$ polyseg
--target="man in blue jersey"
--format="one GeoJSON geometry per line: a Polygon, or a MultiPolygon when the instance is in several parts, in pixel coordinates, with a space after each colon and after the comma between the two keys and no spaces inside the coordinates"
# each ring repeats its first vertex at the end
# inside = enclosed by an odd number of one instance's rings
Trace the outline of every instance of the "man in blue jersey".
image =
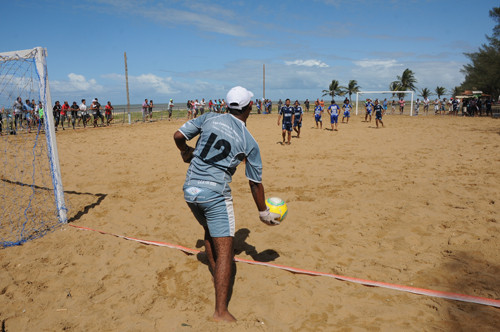
{"type": "Polygon", "coordinates": [[[346,123],[348,123],[349,122],[350,114],[352,107],[349,102],[349,99],[346,98],[342,107],[344,111],[343,113],[342,122],[343,124],[344,122],[344,118],[348,119],[347,120],[346,123]]]}
{"type": "Polygon", "coordinates": [[[383,128],[384,126],[384,125],[382,121],[382,116],[384,112],[383,107],[384,106],[380,105],[378,99],[375,100],[374,108],[376,121],[376,127],[379,128],[379,121],[383,128]]]}
{"type": "Polygon", "coordinates": [[[327,110],[330,115],[331,123],[331,127],[332,131],[338,131],[338,118],[340,110],[340,108],[335,102],[335,100],[332,100],[330,105],[327,110]]]}
{"type": "Polygon", "coordinates": [[[283,143],[289,145],[291,144],[291,136],[292,126],[294,122],[295,116],[295,112],[294,108],[290,106],[290,99],[287,98],[285,102],[285,106],[282,107],[279,111],[277,124],[280,125],[280,121],[282,117],[282,133],[283,143]],[[287,137],[288,139],[286,143],[285,142],[285,138],[287,133],[288,133],[287,137]]]}
{"type": "Polygon", "coordinates": [[[253,198],[259,211],[260,220],[268,225],[278,225],[280,216],[270,212],[265,203],[265,194],[262,182],[262,164],[259,146],[246,127],[246,121],[252,109],[253,93],[240,86],[232,88],[228,93],[226,99],[230,114],[208,113],[187,122],[174,134],[174,140],[184,162],[190,163],[183,188],[185,199],[192,212],[205,231],[205,250],[214,280],[215,294],[215,311],[212,318],[217,321],[232,321],[236,320],[228,310],[228,298],[231,285],[232,265],[234,259],[233,242],[235,231],[235,222],[230,183],[238,165],[245,159],[245,174],[248,179],[253,198]],[[190,147],[186,142],[200,135],[195,148],[190,147]]]}
{"type": "Polygon", "coordinates": [[[367,120],[369,116],[369,121],[370,123],[372,118],[373,103],[372,104],[371,99],[367,99],[365,106],[366,110],[365,117],[365,122],[368,122],[367,120]]]}
{"type": "Polygon", "coordinates": [[[300,134],[302,125],[302,122],[303,110],[298,101],[297,99],[294,104],[295,105],[294,110],[294,121],[293,128],[294,130],[297,134],[297,138],[300,138],[300,134]]]}
{"type": "Polygon", "coordinates": [[[322,128],[322,118],[323,108],[320,104],[319,100],[318,99],[315,103],[314,115],[315,117],[316,129],[318,129],[318,124],[321,130],[322,128]]]}

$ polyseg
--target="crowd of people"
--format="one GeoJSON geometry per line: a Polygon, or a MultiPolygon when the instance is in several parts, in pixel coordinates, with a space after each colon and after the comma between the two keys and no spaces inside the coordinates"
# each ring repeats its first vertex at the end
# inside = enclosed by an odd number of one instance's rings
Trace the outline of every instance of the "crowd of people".
{"type": "MultiPolygon", "coordinates": [[[[84,128],[91,124],[95,127],[99,126],[99,119],[101,126],[110,126],[113,120],[113,112],[114,108],[109,100],[103,109],[97,98],[95,98],[88,107],[84,98],[79,105],[74,100],[71,106],[66,100],[62,104],[57,100],[52,108],[55,130],[57,131],[59,126],[63,129],[72,127],[74,129],[82,124],[84,128]]],[[[23,102],[21,97],[17,97],[11,108],[2,107],[0,111],[0,135],[3,135],[6,128],[8,133],[15,135],[20,130],[25,130],[29,133],[34,129],[43,130],[44,120],[44,110],[41,100],[37,104],[33,98],[30,102],[29,98],[23,102]]]]}
{"type": "MultiPolygon", "coordinates": [[[[79,105],[75,100],[71,105],[65,100],[62,104],[57,100],[52,108],[55,127],[55,130],[70,128],[93,126],[94,127],[112,125],[114,108],[109,100],[103,109],[97,98],[94,98],[88,107],[84,98],[79,105]]],[[[421,110],[426,116],[429,112],[429,108],[434,107],[434,115],[457,115],[472,116],[492,115],[492,103],[491,98],[482,98],[474,97],[461,99],[453,98],[447,98],[431,100],[427,97],[422,99],[418,98],[414,103],[414,116],[421,114],[421,110]]],[[[6,129],[12,134],[16,134],[19,129],[29,132],[38,127],[43,128],[44,112],[42,103],[27,99],[23,102],[22,98],[18,97],[11,108],[2,107],[0,111],[0,135],[3,135],[6,129]]],[[[331,105],[325,108],[325,101],[318,98],[314,103],[314,115],[317,128],[322,128],[322,116],[325,111],[330,116],[331,130],[338,130],[338,118],[342,114],[341,123],[348,123],[351,115],[352,109],[349,99],[345,98],[341,107],[332,100],[331,105]]],[[[364,121],[370,123],[374,112],[377,128],[380,123],[383,127],[382,115],[387,114],[394,114],[399,107],[399,114],[403,114],[407,102],[403,98],[388,101],[386,97],[383,101],[368,99],[364,102],[365,114],[364,121]],[[389,112],[388,106],[392,106],[389,112]]],[[[228,113],[228,107],[224,99],[211,99],[207,102],[203,99],[188,100],[186,105],[187,111],[187,120],[192,119],[207,112],[228,113]]],[[[280,98],[277,104],[280,117],[291,112],[283,112],[292,107],[296,113],[291,127],[300,136],[302,113],[310,111],[310,103],[307,98],[304,103],[304,111],[298,100],[294,102],[294,106],[290,106],[290,99],[286,100],[284,105],[280,98]]],[[[273,102],[269,99],[256,99],[255,103],[258,114],[272,114],[273,102]]],[[[146,99],[142,105],[142,121],[152,121],[154,105],[153,100],[146,99]]],[[[171,120],[174,106],[173,99],[170,99],[168,105],[168,120],[171,120]]],[[[288,116],[283,118],[283,126],[289,127],[288,116]]]]}

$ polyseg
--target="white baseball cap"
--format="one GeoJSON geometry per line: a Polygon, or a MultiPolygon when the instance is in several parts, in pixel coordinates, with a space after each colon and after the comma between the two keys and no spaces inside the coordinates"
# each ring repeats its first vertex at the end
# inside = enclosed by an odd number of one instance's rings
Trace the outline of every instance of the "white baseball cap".
{"type": "Polygon", "coordinates": [[[241,110],[250,103],[254,95],[252,92],[240,86],[236,86],[229,90],[226,97],[227,104],[231,110],[232,109],[241,110]]]}

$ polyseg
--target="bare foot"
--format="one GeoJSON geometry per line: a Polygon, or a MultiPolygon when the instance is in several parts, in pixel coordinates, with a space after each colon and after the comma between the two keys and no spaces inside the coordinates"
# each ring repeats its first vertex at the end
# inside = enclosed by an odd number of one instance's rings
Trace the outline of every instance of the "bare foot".
{"type": "Polygon", "coordinates": [[[237,321],[235,317],[230,313],[227,310],[225,313],[221,314],[214,313],[213,317],[212,317],[215,322],[235,322],[237,321]]]}

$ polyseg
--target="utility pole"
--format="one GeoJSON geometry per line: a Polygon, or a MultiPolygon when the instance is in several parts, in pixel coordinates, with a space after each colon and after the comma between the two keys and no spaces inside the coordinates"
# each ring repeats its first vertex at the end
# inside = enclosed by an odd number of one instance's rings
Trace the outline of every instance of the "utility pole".
{"type": "Polygon", "coordinates": [[[265,64],[263,64],[263,99],[265,99],[265,64]]]}
{"type": "Polygon", "coordinates": [[[127,106],[128,120],[129,124],[131,124],[131,120],[130,105],[129,91],[128,76],[127,57],[126,52],[124,52],[125,69],[126,85],[127,102],[127,106]]]}

